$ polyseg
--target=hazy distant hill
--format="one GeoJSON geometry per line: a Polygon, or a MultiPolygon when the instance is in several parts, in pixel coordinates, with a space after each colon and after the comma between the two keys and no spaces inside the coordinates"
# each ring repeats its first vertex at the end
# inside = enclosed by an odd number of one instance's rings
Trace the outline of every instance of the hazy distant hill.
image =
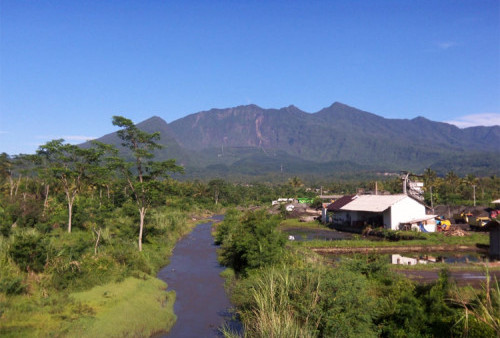
{"type": "MultiPolygon", "coordinates": [[[[252,105],[223,109],[214,109],[190,115],[168,124],[159,117],[153,117],[137,125],[148,132],[159,131],[162,136],[161,143],[167,147],[158,153],[159,159],[176,158],[187,167],[187,171],[197,176],[236,175],[258,175],[283,172],[298,174],[331,174],[335,171],[354,172],[362,170],[385,171],[411,170],[420,171],[428,167],[443,172],[453,170],[460,173],[499,174],[500,162],[500,127],[476,127],[461,129],[449,124],[431,121],[421,117],[410,120],[388,119],[339,103],[334,104],[315,113],[306,113],[293,106],[279,109],[265,109],[252,105]]],[[[107,143],[120,144],[116,134],[109,134],[99,140],[107,143]]]]}

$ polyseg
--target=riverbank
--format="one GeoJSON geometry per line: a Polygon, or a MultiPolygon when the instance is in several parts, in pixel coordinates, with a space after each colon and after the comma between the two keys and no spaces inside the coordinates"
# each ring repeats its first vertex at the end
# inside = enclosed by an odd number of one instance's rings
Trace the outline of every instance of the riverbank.
{"type": "MultiPolygon", "coordinates": [[[[152,233],[162,233],[162,235],[152,236],[144,244],[142,253],[133,248],[119,252],[115,250],[125,248],[118,240],[110,238],[106,240],[106,245],[95,254],[89,253],[71,266],[76,277],[68,278],[72,283],[86,277],[79,277],[88,271],[103,280],[90,288],[69,288],[58,290],[47,287],[53,278],[45,274],[29,274],[27,284],[29,288],[27,294],[15,295],[0,294],[0,336],[5,337],[34,336],[81,336],[96,337],[149,336],[157,332],[169,330],[175,321],[173,309],[175,293],[166,291],[168,285],[155,278],[158,270],[167,264],[177,241],[191,231],[203,216],[193,216],[169,209],[162,212],[154,213],[148,230],[152,233]]],[[[69,239],[79,235],[76,231],[69,239]]],[[[64,278],[65,274],[57,277],[64,278]]]]}

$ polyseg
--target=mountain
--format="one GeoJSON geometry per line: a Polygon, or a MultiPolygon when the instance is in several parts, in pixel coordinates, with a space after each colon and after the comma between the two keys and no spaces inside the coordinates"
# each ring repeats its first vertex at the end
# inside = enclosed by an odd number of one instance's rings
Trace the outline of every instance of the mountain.
{"type": "MultiPolygon", "coordinates": [[[[158,142],[163,148],[159,150],[154,150],[155,158],[160,161],[174,158],[178,160],[178,163],[184,166],[189,166],[195,163],[192,159],[189,151],[180,146],[174,137],[170,127],[163,119],[157,116],[154,116],[135,125],[139,128],[148,133],[160,132],[160,139],[158,142]]],[[[113,144],[119,149],[121,154],[127,156],[131,156],[128,150],[121,146],[122,142],[115,131],[96,140],[108,144],[113,144]]],[[[83,146],[90,146],[90,142],[85,142],[83,146]]]]}
{"type": "MultiPolygon", "coordinates": [[[[422,117],[411,119],[387,119],[337,102],[315,113],[307,113],[294,106],[277,109],[264,109],[254,104],[224,109],[213,109],[189,115],[168,124],[159,117],[153,117],[137,125],[147,132],[159,131],[165,148],[157,153],[159,159],[174,158],[186,166],[186,171],[197,177],[224,175],[256,176],[271,173],[278,174],[284,172],[298,175],[306,173],[321,175],[343,172],[413,170],[419,172],[428,167],[443,173],[452,169],[458,173],[499,174],[500,162],[500,126],[488,127],[476,127],[461,129],[449,124],[431,121],[422,117]]],[[[114,132],[99,139],[106,143],[120,144],[114,132]]]]}

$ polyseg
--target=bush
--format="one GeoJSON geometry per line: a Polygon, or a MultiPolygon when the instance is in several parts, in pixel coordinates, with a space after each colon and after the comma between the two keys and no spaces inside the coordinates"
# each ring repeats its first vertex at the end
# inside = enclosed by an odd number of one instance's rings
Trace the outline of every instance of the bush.
{"type": "Polygon", "coordinates": [[[48,241],[42,237],[37,233],[33,231],[29,232],[23,232],[15,236],[8,252],[13,261],[18,265],[21,270],[40,272],[44,270],[44,267],[47,262],[49,251],[48,241]]]}
{"type": "Polygon", "coordinates": [[[230,213],[219,227],[216,237],[216,242],[221,243],[220,260],[223,265],[233,268],[237,273],[244,272],[248,269],[253,269],[273,264],[277,262],[281,259],[286,241],[285,236],[276,229],[279,224],[279,220],[277,217],[268,215],[265,211],[257,211],[246,214],[240,221],[236,213],[230,213]]]}
{"type": "Polygon", "coordinates": [[[26,290],[26,284],[23,283],[23,278],[19,276],[15,277],[16,276],[2,276],[0,279],[0,292],[4,293],[8,295],[16,295],[24,293],[26,290]]]}
{"type": "Polygon", "coordinates": [[[2,247],[0,244],[0,292],[4,293],[8,295],[14,295],[24,293],[26,290],[26,284],[24,283],[24,279],[19,271],[10,260],[6,257],[2,251],[2,247]]]}
{"type": "Polygon", "coordinates": [[[120,277],[124,269],[119,267],[117,263],[110,256],[101,254],[97,256],[89,254],[85,254],[80,260],[71,260],[66,257],[58,257],[52,261],[49,270],[51,273],[51,286],[58,290],[68,289],[77,290],[86,290],[98,285],[101,285],[110,281],[115,280],[120,277]]]}

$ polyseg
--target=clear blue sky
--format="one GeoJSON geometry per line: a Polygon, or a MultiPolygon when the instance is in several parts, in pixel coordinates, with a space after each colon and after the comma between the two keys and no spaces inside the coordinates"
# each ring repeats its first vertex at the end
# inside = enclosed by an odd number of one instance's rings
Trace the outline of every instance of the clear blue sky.
{"type": "Polygon", "coordinates": [[[457,121],[468,118],[471,124],[500,124],[500,1],[435,1],[346,1],[44,1],[0,0],[0,151],[11,154],[34,153],[39,145],[58,137],[73,143],[115,131],[111,123],[112,115],[124,115],[137,123],[156,114],[169,122],[198,111],[253,103],[265,108],[279,108],[292,104],[307,112],[315,112],[337,101],[389,118],[411,118],[422,116],[437,121],[457,121]]]}

